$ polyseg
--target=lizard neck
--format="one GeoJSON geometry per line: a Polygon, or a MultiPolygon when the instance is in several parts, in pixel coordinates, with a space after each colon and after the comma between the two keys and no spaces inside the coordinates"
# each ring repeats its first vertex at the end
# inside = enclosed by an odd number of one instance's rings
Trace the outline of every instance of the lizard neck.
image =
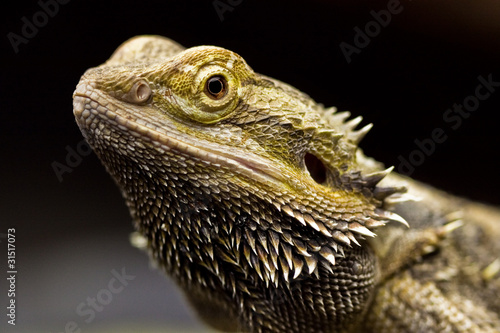
{"type": "MultiPolygon", "coordinates": [[[[347,323],[359,322],[353,319],[363,314],[371,298],[377,277],[377,262],[368,244],[345,249],[342,256],[337,256],[335,266],[321,260],[313,271],[303,264],[292,244],[311,240],[292,240],[289,245],[281,241],[275,248],[271,239],[295,236],[289,227],[293,223],[292,218],[261,198],[257,194],[227,181],[225,191],[217,190],[210,186],[215,179],[223,179],[223,172],[214,168],[196,172],[198,182],[184,182],[184,178],[190,177],[181,170],[188,170],[185,165],[172,163],[168,166],[158,166],[152,158],[150,163],[134,170],[135,177],[131,179],[124,170],[111,171],[121,188],[136,223],[136,228],[148,239],[150,254],[185,291],[194,306],[206,306],[207,302],[225,313],[231,313],[238,326],[232,329],[257,330],[272,327],[281,327],[285,330],[306,332],[334,330],[338,331],[347,329],[347,323]],[[316,308],[318,302],[326,304],[333,310],[311,314],[311,310],[316,308]],[[265,210],[273,219],[260,219],[257,224],[254,214],[265,210]],[[323,291],[324,285],[337,286],[327,292],[323,291]],[[295,270],[297,265],[304,266],[297,274],[295,270]]],[[[120,156],[110,157],[116,162],[120,156]]],[[[109,151],[102,158],[110,156],[109,151]]],[[[302,231],[302,238],[308,234],[302,231]]]]}

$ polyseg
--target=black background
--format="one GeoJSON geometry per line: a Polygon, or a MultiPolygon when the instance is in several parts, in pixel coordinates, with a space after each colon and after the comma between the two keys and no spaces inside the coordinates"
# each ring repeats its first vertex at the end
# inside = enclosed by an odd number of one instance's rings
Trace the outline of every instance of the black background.
{"type": "MultiPolygon", "coordinates": [[[[85,69],[102,64],[123,41],[138,34],[162,34],[187,47],[206,44],[225,47],[242,55],[254,70],[288,83],[311,95],[317,101],[364,117],[363,124],[374,123],[374,127],[361,144],[366,154],[390,165],[399,166],[398,155],[407,158],[417,147],[413,141],[429,138],[433,129],[442,127],[448,138],[414,170],[411,176],[458,195],[499,205],[500,169],[498,116],[500,91],[494,93],[454,131],[443,119],[445,111],[474,93],[480,75],[500,82],[500,4],[493,0],[475,1],[473,5],[464,0],[422,1],[401,1],[402,10],[347,63],[339,45],[344,42],[354,45],[355,27],[363,29],[373,18],[369,11],[387,9],[387,1],[149,1],[91,1],[73,0],[59,6],[57,12],[15,51],[7,36],[22,35],[24,16],[30,23],[42,8],[38,1],[21,1],[2,6],[2,39],[0,131],[1,138],[0,189],[0,233],[5,234],[8,228],[16,228],[17,262],[17,331],[63,332],[67,322],[73,321],[85,332],[154,328],[205,330],[187,310],[178,292],[161,274],[149,268],[147,257],[128,244],[128,234],[132,231],[131,220],[119,192],[93,153],[86,157],[59,181],[53,169],[53,162],[66,164],[67,148],[75,149],[82,138],[72,114],[72,93],[85,69]],[[107,287],[114,270],[123,268],[136,278],[89,322],[75,312],[78,305],[107,287]],[[229,4],[231,10],[218,13],[213,3],[229,4]]],[[[6,260],[5,238],[0,238],[2,271],[6,260]]],[[[14,331],[2,310],[0,328],[14,331]]],[[[7,286],[2,284],[0,308],[5,309],[7,286]]]]}

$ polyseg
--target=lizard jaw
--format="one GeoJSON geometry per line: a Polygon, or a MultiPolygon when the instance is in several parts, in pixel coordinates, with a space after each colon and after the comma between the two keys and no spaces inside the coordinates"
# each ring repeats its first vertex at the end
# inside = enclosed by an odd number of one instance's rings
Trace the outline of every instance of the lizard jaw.
{"type": "MultiPolygon", "coordinates": [[[[124,147],[115,147],[104,137],[113,131],[128,135],[131,140],[130,144],[136,144],[132,141],[139,141],[163,152],[171,151],[213,166],[212,167],[225,169],[253,183],[258,183],[268,188],[280,188],[283,197],[292,200],[296,193],[303,192],[312,196],[308,183],[304,183],[304,179],[299,180],[287,169],[273,163],[269,159],[248,151],[242,153],[238,148],[209,141],[194,140],[184,133],[180,132],[172,122],[166,117],[158,117],[158,111],[148,106],[141,106],[141,112],[137,112],[137,105],[132,106],[110,96],[96,87],[96,82],[89,80],[81,80],[74,93],[74,114],[78,124],[87,140],[94,145],[97,137],[102,137],[100,141],[107,143],[106,149],[113,149],[122,155],[127,155],[128,145],[124,147]]],[[[380,225],[379,221],[395,221],[407,225],[405,220],[393,213],[383,211],[379,209],[369,216],[378,221],[371,226],[367,225],[368,229],[380,225]]],[[[293,218],[302,214],[290,210],[287,203],[283,201],[278,208],[293,218]]],[[[352,227],[359,233],[366,235],[366,230],[352,227]]],[[[351,242],[345,238],[341,238],[347,245],[351,242]]],[[[316,191],[320,185],[314,184],[316,191]]],[[[357,221],[364,225],[365,221],[357,221]]]]}
{"type": "Polygon", "coordinates": [[[137,137],[155,144],[159,144],[163,150],[173,150],[213,165],[226,167],[234,172],[265,184],[281,185],[292,177],[285,177],[285,172],[272,164],[266,159],[260,156],[246,152],[244,156],[235,149],[229,149],[225,146],[217,147],[209,147],[186,137],[181,137],[181,133],[176,131],[174,127],[163,124],[158,126],[153,123],[137,117],[137,113],[130,112],[117,101],[111,101],[110,98],[95,88],[93,83],[83,82],[78,85],[73,95],[74,114],[79,126],[84,133],[90,129],[92,123],[105,123],[119,131],[128,132],[137,137]],[[168,132],[165,127],[169,128],[168,132]]]}

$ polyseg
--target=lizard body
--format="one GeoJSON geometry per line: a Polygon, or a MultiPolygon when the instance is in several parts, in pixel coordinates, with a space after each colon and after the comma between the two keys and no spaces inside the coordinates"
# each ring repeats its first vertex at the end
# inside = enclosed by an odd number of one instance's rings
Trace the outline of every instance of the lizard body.
{"type": "Polygon", "coordinates": [[[218,330],[260,332],[500,332],[500,277],[500,212],[496,209],[455,197],[386,170],[377,162],[364,156],[357,145],[371,126],[356,130],[360,117],[348,121],[349,114],[324,107],[289,85],[254,72],[239,55],[219,47],[203,46],[186,49],[165,37],[140,36],[123,43],[105,64],[88,70],[82,77],[74,94],[74,113],[80,129],[122,191],[138,232],[146,238],[150,255],[178,284],[202,319],[218,330]]]}

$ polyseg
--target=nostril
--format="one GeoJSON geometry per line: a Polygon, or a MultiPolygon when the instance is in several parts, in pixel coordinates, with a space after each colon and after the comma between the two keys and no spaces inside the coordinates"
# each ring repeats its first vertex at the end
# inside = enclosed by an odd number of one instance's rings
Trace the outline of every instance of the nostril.
{"type": "Polygon", "coordinates": [[[311,177],[319,184],[324,184],[326,180],[326,171],[327,173],[326,167],[322,161],[317,157],[314,155],[310,153],[306,153],[304,157],[304,160],[305,166],[311,177]]]}
{"type": "Polygon", "coordinates": [[[151,89],[148,84],[144,83],[145,82],[140,82],[137,87],[136,90],[137,99],[143,101],[144,101],[148,100],[151,95],[151,89]]]}
{"type": "Polygon", "coordinates": [[[152,94],[152,90],[148,83],[146,81],[142,80],[135,83],[127,94],[124,96],[126,101],[136,104],[143,104],[149,101],[150,98],[152,94]]]}

